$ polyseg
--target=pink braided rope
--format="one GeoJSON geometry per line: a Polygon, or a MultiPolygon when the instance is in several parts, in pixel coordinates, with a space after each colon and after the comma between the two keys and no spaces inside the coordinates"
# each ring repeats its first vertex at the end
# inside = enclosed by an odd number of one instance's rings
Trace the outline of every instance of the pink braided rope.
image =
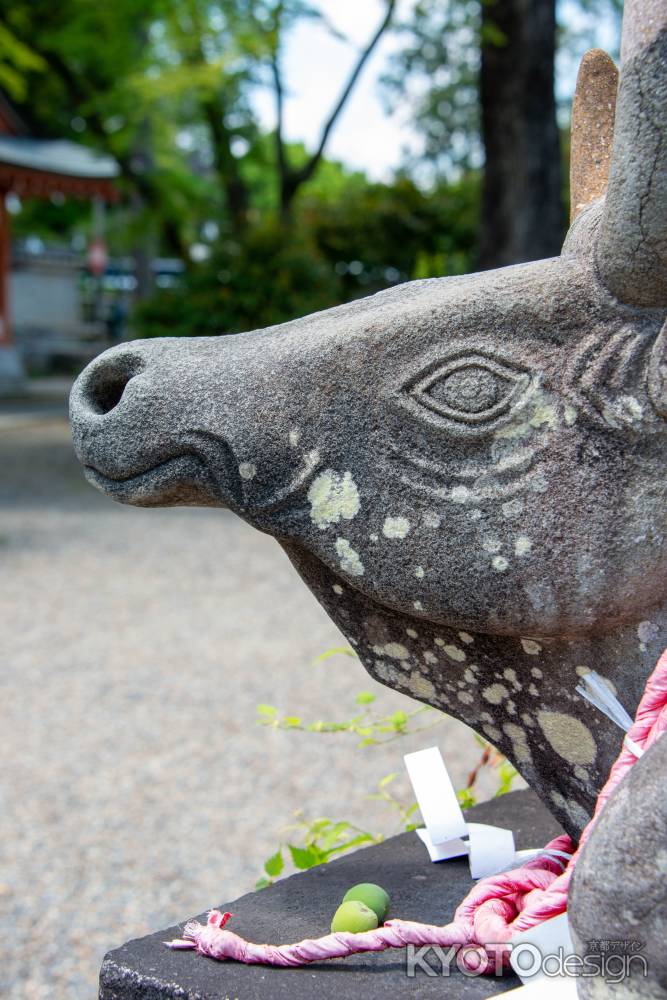
{"type": "MultiPolygon", "coordinates": [[[[494,970],[499,945],[506,944],[518,932],[527,930],[566,911],[570,879],[579,854],[611,794],[636,762],[636,756],[624,745],[597,800],[594,814],[584,830],[577,849],[567,835],[558,836],[547,845],[545,852],[558,851],[573,855],[563,872],[563,862],[545,853],[518,868],[480,880],[459,905],[450,924],[439,926],[395,919],[374,930],[361,933],[338,932],[288,945],[255,944],[224,928],[231,914],[211,910],[206,926],[192,920],[185,925],[182,938],[166,943],[170,948],[195,950],[200,954],[219,960],[231,959],[247,964],[264,964],[280,966],[299,966],[328,959],[413,945],[461,949],[463,963],[473,970],[490,972],[494,970]]],[[[628,737],[645,752],[667,729],[667,649],[648,681],[628,737]]],[[[502,963],[508,965],[509,949],[502,949],[502,963]]]]}

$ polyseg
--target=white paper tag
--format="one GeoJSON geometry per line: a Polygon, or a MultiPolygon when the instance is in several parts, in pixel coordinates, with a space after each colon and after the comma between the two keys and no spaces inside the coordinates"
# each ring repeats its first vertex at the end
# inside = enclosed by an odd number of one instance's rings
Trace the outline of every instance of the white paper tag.
{"type": "Polygon", "coordinates": [[[470,868],[472,879],[478,879],[505,871],[513,866],[515,861],[515,845],[513,831],[485,824],[473,823],[468,823],[470,868]]]}
{"type": "Polygon", "coordinates": [[[515,998],[519,1000],[578,1000],[578,995],[575,977],[570,976],[551,979],[542,977],[525,985],[504,992],[499,995],[515,998]]]}
{"type": "Polygon", "coordinates": [[[551,967],[563,957],[575,954],[574,947],[569,931],[567,911],[526,931],[515,934],[511,939],[512,949],[510,953],[510,964],[523,983],[544,982],[554,980],[560,983],[573,980],[571,976],[555,976],[551,967]],[[548,964],[548,975],[544,968],[544,959],[548,956],[554,956],[548,964]]]}
{"type": "Polygon", "coordinates": [[[415,832],[425,845],[428,851],[429,855],[431,861],[436,862],[450,859],[468,854],[468,846],[461,838],[457,838],[438,844],[433,844],[426,828],[418,828],[415,832]]]}
{"type": "Polygon", "coordinates": [[[467,825],[457,799],[455,791],[438,747],[433,747],[404,755],[404,760],[425,825],[432,843],[437,845],[464,836],[467,832],[467,825]]]}

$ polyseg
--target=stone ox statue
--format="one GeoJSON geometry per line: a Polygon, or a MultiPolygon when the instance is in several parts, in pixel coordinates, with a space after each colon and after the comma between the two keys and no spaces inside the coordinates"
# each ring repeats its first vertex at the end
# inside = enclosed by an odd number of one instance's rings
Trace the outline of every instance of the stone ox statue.
{"type": "MultiPolygon", "coordinates": [[[[573,111],[572,188],[573,220],[560,257],[468,276],[418,281],[280,326],[229,337],[137,341],[112,348],[91,363],[73,386],[71,412],[76,450],[90,482],[120,502],[144,506],[199,505],[227,507],[280,542],[293,564],[377,680],[465,721],[508,756],[572,836],[580,834],[620,747],[621,731],[574,692],[580,676],[595,668],[632,715],[665,641],[667,621],[667,476],[667,23],[667,0],[629,0],[625,10],[621,76],[604,52],[590,52],[582,64],[573,111]]],[[[622,819],[622,829],[664,807],[655,795],[622,819]]],[[[647,879],[658,861],[646,859],[647,879]]],[[[652,749],[641,764],[649,774],[652,749]]]]}

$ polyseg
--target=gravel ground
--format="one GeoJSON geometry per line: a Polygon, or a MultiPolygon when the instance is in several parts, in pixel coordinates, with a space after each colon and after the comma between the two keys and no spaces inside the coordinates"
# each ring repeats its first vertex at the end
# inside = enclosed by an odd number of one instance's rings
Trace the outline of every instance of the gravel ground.
{"type": "MultiPolygon", "coordinates": [[[[437,730],[360,752],[353,737],[272,731],[256,726],[256,705],[265,701],[306,719],[348,717],[360,690],[374,691],[387,711],[416,704],[372,682],[358,662],[342,655],[314,665],[318,653],[341,644],[341,636],[300,581],[277,545],[225,512],[183,509],[145,511],[115,505],[87,486],[72,454],[65,420],[52,419],[33,424],[10,421],[0,433],[0,718],[5,763],[0,780],[0,918],[5,955],[0,964],[0,994],[8,1000],[95,998],[98,967],[106,950],[250,890],[295,810],[353,820],[374,831],[397,832],[396,817],[366,796],[385,773],[402,770],[402,753],[439,742],[456,783],[460,785],[480,752],[465,726],[449,719],[437,730]]],[[[396,791],[409,799],[407,784],[401,774],[396,791]]],[[[494,784],[488,775],[480,790],[488,795],[494,784]]]]}

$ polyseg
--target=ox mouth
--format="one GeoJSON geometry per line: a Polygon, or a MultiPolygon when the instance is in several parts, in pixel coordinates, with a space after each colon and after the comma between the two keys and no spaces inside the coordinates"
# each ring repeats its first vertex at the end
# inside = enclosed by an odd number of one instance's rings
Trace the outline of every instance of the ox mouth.
{"type": "Polygon", "coordinates": [[[204,463],[198,456],[189,453],[173,456],[149,468],[127,477],[113,477],[88,464],[84,466],[84,475],[92,485],[118,502],[143,507],[176,506],[226,506],[219,498],[213,479],[204,463]]]}

